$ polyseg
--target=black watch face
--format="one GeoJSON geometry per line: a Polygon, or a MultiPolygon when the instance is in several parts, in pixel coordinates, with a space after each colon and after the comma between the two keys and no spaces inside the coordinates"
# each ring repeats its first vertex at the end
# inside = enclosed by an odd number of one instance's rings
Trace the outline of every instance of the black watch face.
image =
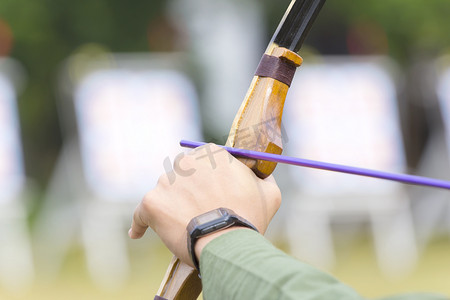
{"type": "Polygon", "coordinates": [[[201,215],[197,217],[197,222],[200,224],[204,224],[217,219],[221,218],[224,215],[217,210],[215,210],[201,215]]]}

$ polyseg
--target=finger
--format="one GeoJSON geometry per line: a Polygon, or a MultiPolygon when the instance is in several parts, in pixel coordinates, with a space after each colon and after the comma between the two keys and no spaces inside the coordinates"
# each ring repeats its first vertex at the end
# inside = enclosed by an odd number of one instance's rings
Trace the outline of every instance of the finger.
{"type": "Polygon", "coordinates": [[[273,175],[271,175],[264,179],[266,182],[270,182],[276,184],[277,186],[277,183],[273,175]]]}
{"type": "Polygon", "coordinates": [[[128,233],[129,237],[132,239],[138,239],[142,237],[145,233],[147,229],[150,226],[143,221],[141,216],[142,212],[142,205],[139,205],[136,209],[133,215],[133,217],[131,227],[128,233]]]}
{"type": "Polygon", "coordinates": [[[281,192],[273,175],[270,175],[270,176],[264,179],[265,183],[269,185],[266,185],[266,190],[269,196],[271,206],[271,210],[275,213],[276,213],[281,205],[282,197],[281,192]]]}

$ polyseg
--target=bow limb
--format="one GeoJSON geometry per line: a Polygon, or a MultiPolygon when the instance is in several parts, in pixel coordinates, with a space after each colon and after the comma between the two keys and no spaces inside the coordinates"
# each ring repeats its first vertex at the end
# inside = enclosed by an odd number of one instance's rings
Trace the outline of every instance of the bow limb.
{"type": "MultiPolygon", "coordinates": [[[[282,148],[281,122],[285,99],[296,68],[302,63],[302,58],[296,54],[300,48],[311,26],[324,3],[326,0],[292,0],[275,33],[273,38],[262,59],[244,100],[233,122],[226,145],[229,146],[270,153],[281,154],[282,148]]],[[[174,257],[159,290],[155,299],[184,300],[195,300],[201,292],[201,283],[197,271],[184,264],[178,259],[174,257]]],[[[239,158],[243,163],[253,170],[258,177],[265,178],[271,174],[277,163],[245,158],[239,158]]]]}
{"type": "Polygon", "coordinates": [[[154,300],[193,300],[197,299],[202,290],[201,281],[197,270],[182,262],[175,256],[173,256],[156,296],[155,296],[154,300]]]}

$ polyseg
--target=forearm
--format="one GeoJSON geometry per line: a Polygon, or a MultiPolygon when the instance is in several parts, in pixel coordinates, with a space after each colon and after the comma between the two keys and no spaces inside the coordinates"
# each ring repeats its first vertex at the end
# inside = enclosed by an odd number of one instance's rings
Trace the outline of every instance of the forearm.
{"type": "Polygon", "coordinates": [[[293,258],[278,250],[259,234],[250,230],[243,229],[233,231],[216,238],[206,245],[201,253],[200,264],[205,300],[222,299],[325,299],[363,299],[354,290],[340,282],[331,276],[293,258]]]}

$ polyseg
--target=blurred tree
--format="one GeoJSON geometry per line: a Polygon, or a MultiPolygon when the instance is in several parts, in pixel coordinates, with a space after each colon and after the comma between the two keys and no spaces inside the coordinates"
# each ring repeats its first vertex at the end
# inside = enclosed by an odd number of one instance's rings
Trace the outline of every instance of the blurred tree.
{"type": "Polygon", "coordinates": [[[151,20],[160,15],[165,5],[165,1],[136,1],[130,2],[115,0],[79,1],[57,0],[41,0],[37,1],[17,0],[5,0],[0,2],[0,18],[11,27],[14,44],[11,55],[22,63],[25,67],[28,79],[25,91],[20,95],[19,104],[27,173],[44,185],[51,172],[61,144],[61,138],[56,110],[57,72],[63,61],[80,46],[86,43],[98,43],[115,52],[123,52],[148,51],[147,29],[151,20]]]}
{"type": "MultiPolygon", "coordinates": [[[[12,56],[24,64],[28,75],[26,90],[21,94],[19,104],[27,169],[29,175],[44,184],[49,176],[59,149],[61,141],[55,103],[56,77],[59,66],[74,50],[86,43],[95,43],[100,44],[114,52],[127,52],[161,50],[148,41],[148,36],[158,36],[154,29],[149,30],[149,24],[160,24],[157,20],[163,13],[167,1],[159,1],[141,0],[129,2],[121,0],[72,1],[66,0],[2,0],[0,4],[0,19],[11,28],[13,40],[12,56]]],[[[450,26],[450,0],[393,0],[385,1],[373,0],[357,1],[347,0],[333,1],[329,0],[326,4],[306,43],[322,54],[344,54],[350,51],[368,53],[386,52],[406,67],[417,53],[434,56],[448,49],[450,44],[450,36],[447,31],[450,26]],[[380,41],[387,44],[379,48],[380,41]],[[374,39],[370,38],[373,34],[377,35],[374,39]]],[[[290,0],[277,1],[263,0],[268,23],[267,36],[268,41],[290,0]]],[[[166,26],[166,32],[172,32],[171,28],[166,26]]]]}
{"type": "MultiPolygon", "coordinates": [[[[314,47],[322,54],[348,54],[350,50],[348,46],[347,38],[350,31],[356,27],[365,26],[367,30],[361,30],[370,36],[374,33],[373,28],[377,27],[377,31],[386,36],[389,55],[402,64],[408,64],[411,58],[419,53],[434,56],[449,50],[450,46],[450,36],[448,32],[450,25],[450,1],[446,0],[399,0],[379,1],[375,0],[357,1],[347,0],[333,1],[329,0],[325,4],[305,43],[314,47]]],[[[269,36],[277,25],[290,0],[276,1],[264,0],[269,25],[269,36]]],[[[380,52],[379,44],[374,44],[374,53],[360,53],[364,54],[385,54],[376,52],[377,48],[380,52]]]]}
{"type": "MultiPolygon", "coordinates": [[[[375,0],[357,1],[345,0],[335,1],[329,0],[325,4],[300,53],[303,57],[312,51],[323,54],[388,55],[402,67],[402,82],[399,93],[399,103],[408,163],[411,168],[416,167],[426,143],[429,133],[436,127],[441,126],[438,108],[434,101],[432,90],[433,86],[425,86],[430,82],[426,68],[436,57],[450,53],[450,36],[448,32],[450,25],[450,0],[397,0],[379,1],[375,0]]],[[[290,1],[286,0],[279,2],[265,0],[267,17],[270,23],[270,31],[277,26],[278,21],[290,1]]]]}

